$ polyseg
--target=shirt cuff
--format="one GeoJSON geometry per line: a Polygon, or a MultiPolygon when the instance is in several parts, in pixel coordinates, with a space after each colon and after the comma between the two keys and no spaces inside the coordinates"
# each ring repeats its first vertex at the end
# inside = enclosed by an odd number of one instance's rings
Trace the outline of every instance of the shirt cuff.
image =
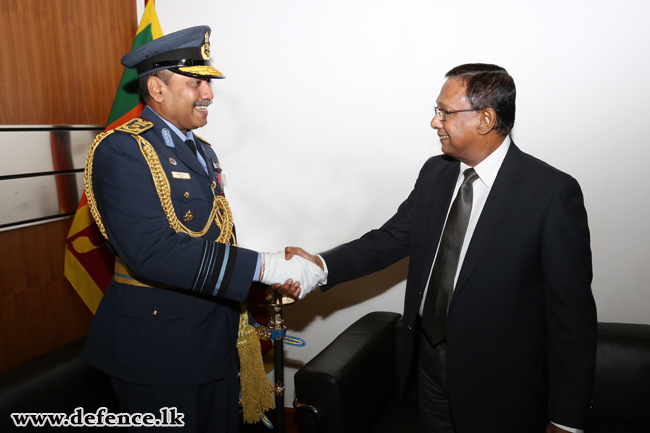
{"type": "Polygon", "coordinates": [[[327,264],[326,263],[324,259],[321,255],[317,255],[320,259],[323,265],[323,269],[325,274],[325,279],[317,285],[322,286],[323,286],[327,284],[328,270],[327,264]]]}
{"type": "Polygon", "coordinates": [[[257,261],[254,275],[253,280],[253,282],[259,282],[260,276],[260,271],[262,259],[262,253],[258,253],[257,261]]]}

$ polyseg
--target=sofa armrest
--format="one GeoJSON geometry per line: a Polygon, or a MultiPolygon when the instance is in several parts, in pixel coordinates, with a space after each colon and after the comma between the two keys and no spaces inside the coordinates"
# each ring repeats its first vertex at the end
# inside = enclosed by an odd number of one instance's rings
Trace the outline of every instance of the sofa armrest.
{"type": "Polygon", "coordinates": [[[598,341],[594,381],[592,410],[590,416],[590,427],[586,430],[590,433],[620,433],[650,432],[650,325],[615,323],[598,323],[598,341]]]}
{"type": "Polygon", "coordinates": [[[297,372],[294,377],[301,432],[335,432],[339,433],[367,431],[375,422],[379,412],[390,401],[395,399],[395,355],[394,336],[395,324],[402,317],[399,313],[383,312],[374,312],[366,315],[350,326],[320,353],[297,372]],[[314,407],[320,414],[320,419],[312,412],[305,410],[305,405],[314,407]]]}

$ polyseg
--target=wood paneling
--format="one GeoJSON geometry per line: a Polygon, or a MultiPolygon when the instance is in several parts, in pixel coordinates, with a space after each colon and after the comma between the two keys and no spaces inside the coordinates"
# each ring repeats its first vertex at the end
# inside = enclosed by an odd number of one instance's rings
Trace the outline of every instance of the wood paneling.
{"type": "MultiPolygon", "coordinates": [[[[0,124],[13,125],[87,124],[98,125],[106,123],[123,69],[119,59],[130,49],[137,27],[136,0],[0,0],[0,124]]],[[[46,352],[87,334],[93,315],[63,275],[65,243],[71,220],[65,220],[0,233],[0,371],[46,352]]]]}
{"type": "Polygon", "coordinates": [[[2,96],[0,107],[0,124],[16,125],[57,124],[106,124],[123,69],[120,63],[121,57],[129,51],[137,28],[136,0],[0,0],[0,92],[2,96]]]}
{"type": "Polygon", "coordinates": [[[72,219],[70,219],[0,233],[0,371],[49,351],[87,334],[93,315],[63,275],[63,267],[65,242],[72,219]]]}

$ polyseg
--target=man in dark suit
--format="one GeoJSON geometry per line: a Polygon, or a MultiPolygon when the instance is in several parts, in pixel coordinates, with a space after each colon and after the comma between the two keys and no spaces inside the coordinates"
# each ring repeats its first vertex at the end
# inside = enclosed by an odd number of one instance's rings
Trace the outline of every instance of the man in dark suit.
{"type": "MultiPolygon", "coordinates": [[[[430,125],[437,131],[444,154],[427,160],[409,197],[401,205],[395,215],[379,229],[314,257],[298,248],[286,248],[288,258],[296,254],[312,260],[327,271],[326,290],[338,283],[377,271],[410,255],[404,312],[402,375],[405,379],[414,353],[419,353],[418,374],[421,425],[426,432],[471,433],[502,432],[518,433],[580,431],[585,428],[590,402],[596,342],[596,311],[591,289],[592,270],[588,224],[581,191],[576,179],[519,150],[508,136],[515,119],[515,82],[500,66],[470,63],[450,70],[437,100],[436,113],[430,125]]],[[[293,295],[299,290],[287,289],[293,295]]]]}
{"type": "Polygon", "coordinates": [[[86,172],[86,192],[93,215],[116,258],[115,274],[99,306],[85,345],[84,356],[88,362],[111,376],[122,410],[129,413],[152,414],[159,419],[162,408],[176,408],[177,412],[165,418],[177,427],[180,420],[184,423],[183,432],[237,432],[239,423],[238,411],[239,395],[237,339],[246,317],[240,308],[254,280],[268,284],[285,283],[284,288],[313,285],[324,275],[318,267],[304,259],[292,263],[285,261],[283,253],[260,253],[237,246],[231,211],[224,195],[224,176],[216,154],[208,143],[191,132],[207,123],[208,109],[213,97],[209,81],[224,76],[210,64],[209,26],[200,26],[176,32],[150,42],[124,56],[121,63],[138,71],[142,97],[147,106],[140,117],[97,137],[90,150],[86,172]]]}

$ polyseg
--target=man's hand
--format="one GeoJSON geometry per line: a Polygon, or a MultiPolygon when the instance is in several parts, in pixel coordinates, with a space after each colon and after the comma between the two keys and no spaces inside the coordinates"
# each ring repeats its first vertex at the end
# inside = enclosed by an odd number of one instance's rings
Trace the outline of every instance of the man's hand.
{"type": "Polygon", "coordinates": [[[298,255],[294,256],[289,259],[285,259],[286,255],[281,252],[276,253],[262,253],[262,274],[259,282],[271,285],[275,289],[292,296],[298,295],[298,299],[302,299],[320,283],[326,279],[324,271],[319,267],[313,263],[298,255]]]}
{"type": "Polygon", "coordinates": [[[311,254],[305,251],[299,247],[285,247],[285,260],[289,260],[295,255],[299,256],[305,259],[310,261],[320,267],[324,272],[324,267],[320,257],[311,254]]]}
{"type": "Polygon", "coordinates": [[[569,433],[568,431],[561,428],[552,423],[547,424],[546,433],[569,433]]]}
{"type": "Polygon", "coordinates": [[[281,285],[279,283],[271,285],[271,288],[285,294],[287,294],[292,297],[298,297],[300,293],[300,281],[294,282],[289,278],[285,283],[281,285]]]}
{"type": "MultiPolygon", "coordinates": [[[[318,266],[322,272],[325,270],[321,259],[317,256],[312,255],[308,253],[301,248],[297,247],[285,247],[285,259],[290,260],[295,257],[300,257],[318,266]]],[[[272,285],[273,289],[293,297],[297,297],[298,299],[302,299],[316,287],[309,287],[301,286],[297,287],[287,282],[283,285],[277,284],[272,285]]],[[[324,277],[319,281],[320,282],[324,281],[324,277]]]]}

